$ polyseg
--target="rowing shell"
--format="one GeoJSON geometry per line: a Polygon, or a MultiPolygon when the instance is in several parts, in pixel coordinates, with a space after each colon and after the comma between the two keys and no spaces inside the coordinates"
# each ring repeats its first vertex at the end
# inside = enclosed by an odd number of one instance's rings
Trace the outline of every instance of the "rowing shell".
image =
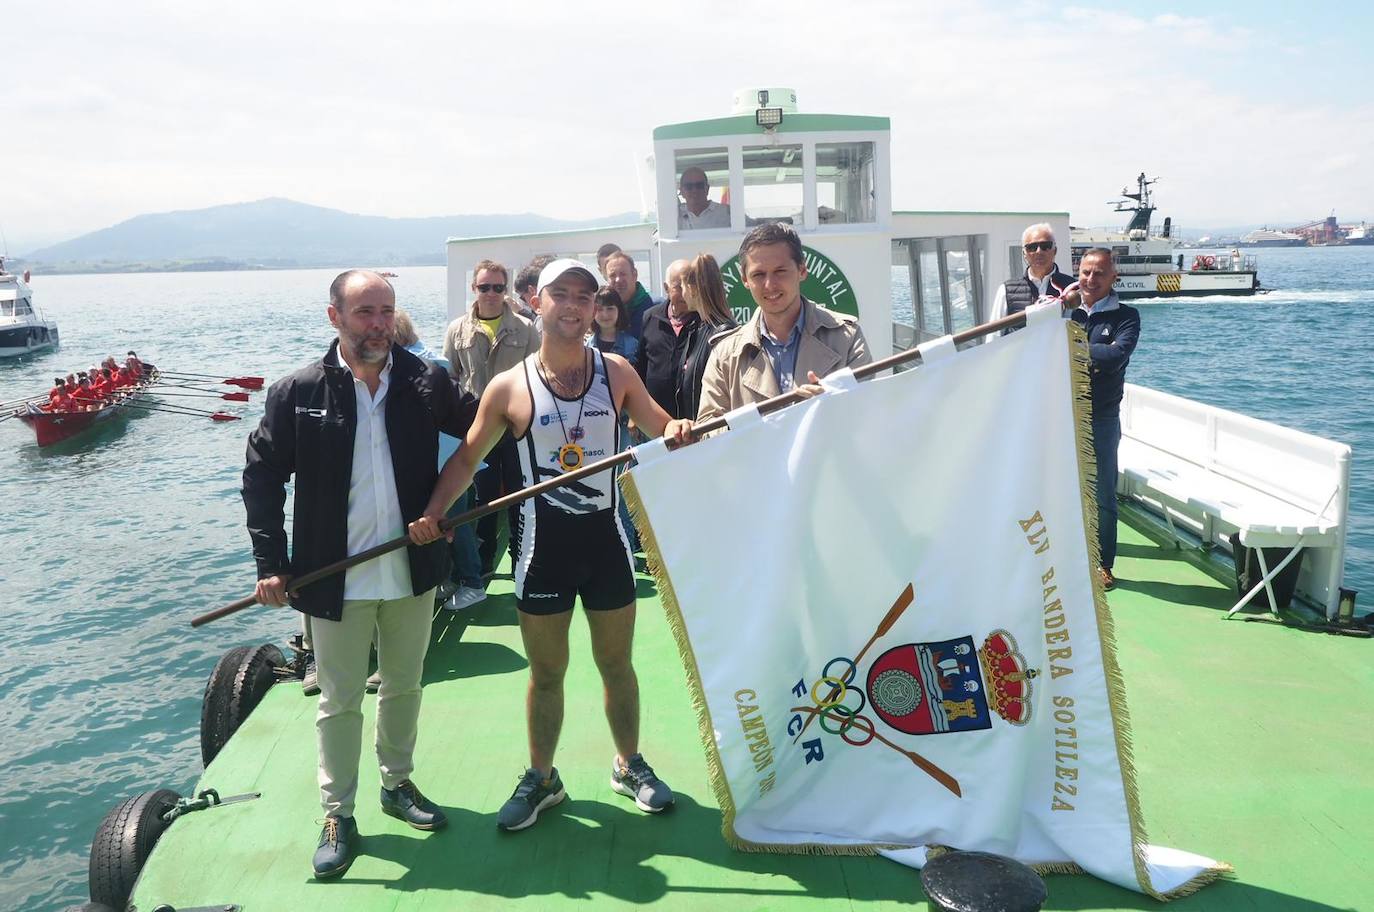
{"type": "Polygon", "coordinates": [[[126,407],[131,403],[137,403],[149,395],[149,389],[158,379],[155,371],[149,379],[142,382],[116,402],[107,403],[97,410],[50,412],[44,411],[34,404],[29,404],[24,411],[16,415],[19,420],[30,427],[35,433],[39,447],[46,447],[72,438],[92,428],[109,421],[120,415],[128,415],[131,411],[126,407]]]}

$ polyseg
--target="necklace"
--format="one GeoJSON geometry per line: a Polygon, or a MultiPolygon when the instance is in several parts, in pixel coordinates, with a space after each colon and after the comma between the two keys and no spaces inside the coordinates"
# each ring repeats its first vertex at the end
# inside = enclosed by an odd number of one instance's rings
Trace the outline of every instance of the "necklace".
{"type": "Polygon", "coordinates": [[[536,357],[541,377],[552,391],[554,383],[566,392],[570,390],[581,390],[578,416],[570,434],[563,417],[561,406],[555,402],[555,410],[565,442],[558,450],[557,460],[561,468],[566,472],[580,468],[584,459],[584,450],[578,441],[585,435],[581,423],[585,406],[584,373],[586,369],[586,358],[591,356],[588,351],[578,369],[576,385],[570,387],[554,372],[549,369],[543,360],[542,353],[536,357]],[[555,382],[550,384],[550,377],[555,382]]]}

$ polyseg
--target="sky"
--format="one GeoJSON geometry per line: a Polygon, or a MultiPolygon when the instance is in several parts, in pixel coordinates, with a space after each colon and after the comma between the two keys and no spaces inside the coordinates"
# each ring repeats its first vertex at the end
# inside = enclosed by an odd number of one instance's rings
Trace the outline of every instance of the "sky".
{"type": "Polygon", "coordinates": [[[882,115],[891,117],[894,209],[1068,210],[1075,225],[1117,224],[1107,203],[1141,171],[1158,178],[1156,204],[1183,229],[1265,223],[1283,227],[1336,212],[1342,221],[1374,217],[1374,97],[1368,91],[1374,4],[1253,2],[1068,4],[846,0],[842,2],[589,4],[573,0],[482,4],[405,0],[391,4],[297,0],[267,2],[0,0],[0,230],[12,255],[140,215],[278,196],[358,213],[395,217],[527,211],[563,218],[589,218],[642,208],[636,167],[650,151],[654,126],[728,115],[733,90],[751,86],[795,87],[804,112],[882,115]]]}

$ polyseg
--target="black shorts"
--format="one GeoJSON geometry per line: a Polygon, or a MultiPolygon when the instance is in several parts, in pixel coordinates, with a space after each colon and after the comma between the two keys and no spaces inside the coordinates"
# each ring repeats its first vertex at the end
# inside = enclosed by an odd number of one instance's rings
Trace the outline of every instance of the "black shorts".
{"type": "Polygon", "coordinates": [[[636,589],[633,558],[619,522],[618,512],[615,508],[588,514],[570,514],[536,501],[535,527],[528,557],[522,549],[515,575],[517,606],[523,612],[538,615],[552,615],[572,610],[575,598],[580,596],[585,611],[617,610],[634,602],[636,589]]]}

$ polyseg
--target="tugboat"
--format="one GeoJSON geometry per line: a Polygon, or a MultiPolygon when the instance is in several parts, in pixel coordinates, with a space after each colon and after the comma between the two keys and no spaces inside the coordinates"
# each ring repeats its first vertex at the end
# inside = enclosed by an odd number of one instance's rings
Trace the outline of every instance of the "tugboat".
{"type": "Polygon", "coordinates": [[[56,321],[49,320],[33,307],[28,270],[21,276],[8,273],[4,267],[4,259],[0,256],[0,358],[16,357],[57,347],[60,341],[56,321]]]}
{"type": "Polygon", "coordinates": [[[1137,191],[1131,194],[1124,187],[1113,211],[1132,213],[1125,229],[1071,229],[1072,271],[1076,274],[1081,256],[1092,247],[1105,247],[1112,250],[1119,273],[1114,289],[1121,299],[1221,295],[1253,295],[1260,289],[1255,258],[1242,255],[1238,249],[1222,254],[1200,254],[1184,269],[1184,255],[1175,253],[1178,242],[1172,235],[1171,218],[1165,218],[1162,232],[1158,236],[1151,233],[1151,219],[1154,212],[1150,188],[1158,179],[1150,179],[1142,172],[1137,178],[1137,191]]]}

